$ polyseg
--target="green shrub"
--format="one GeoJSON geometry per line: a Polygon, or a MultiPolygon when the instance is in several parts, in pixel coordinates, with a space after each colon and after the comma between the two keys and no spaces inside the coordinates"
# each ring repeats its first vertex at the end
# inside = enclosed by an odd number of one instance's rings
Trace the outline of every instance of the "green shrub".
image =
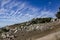
{"type": "Polygon", "coordinates": [[[4,32],[7,32],[10,31],[5,28],[0,29],[4,32]]]}
{"type": "Polygon", "coordinates": [[[33,19],[29,22],[31,22],[31,24],[35,24],[40,23],[50,22],[52,18],[35,18],[37,19],[33,19]]]}
{"type": "Polygon", "coordinates": [[[59,7],[59,12],[57,12],[56,16],[59,20],[60,18],[60,9],[59,7]]]}

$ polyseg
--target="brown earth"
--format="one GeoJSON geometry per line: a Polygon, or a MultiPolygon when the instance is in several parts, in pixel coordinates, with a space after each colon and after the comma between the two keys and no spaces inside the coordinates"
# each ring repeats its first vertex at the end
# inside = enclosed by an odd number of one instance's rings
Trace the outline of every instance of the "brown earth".
{"type": "MultiPolygon", "coordinates": [[[[43,31],[41,32],[41,30],[34,30],[34,31],[29,31],[29,32],[26,32],[25,30],[24,31],[18,31],[16,34],[13,35],[16,35],[16,37],[15,40],[52,40],[52,39],[55,40],[54,36],[57,31],[60,34],[59,30],[60,31],[60,22],[54,22],[54,23],[51,23],[47,25],[47,24],[43,24],[48,26],[51,26],[54,27],[53,29],[50,30],[43,31]],[[53,35],[53,38],[52,38],[52,36],[49,35],[53,35]],[[54,38],[54,39],[53,38],[54,38]]],[[[1,39],[0,40],[1,40],[1,39]]],[[[3,39],[2,40],[3,40],[3,39]]]]}
{"type": "Polygon", "coordinates": [[[41,38],[47,35],[55,33],[59,31],[60,31],[60,23],[56,25],[54,24],[53,26],[55,27],[53,29],[44,31],[42,33],[40,30],[28,32],[22,31],[24,32],[20,32],[20,31],[15,35],[18,35],[16,39],[14,40],[33,40],[41,38]]]}

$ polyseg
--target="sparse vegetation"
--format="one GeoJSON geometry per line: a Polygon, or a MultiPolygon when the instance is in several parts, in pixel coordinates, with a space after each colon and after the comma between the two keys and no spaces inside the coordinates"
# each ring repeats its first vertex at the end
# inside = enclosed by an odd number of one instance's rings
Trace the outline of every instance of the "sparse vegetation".
{"type": "Polygon", "coordinates": [[[3,32],[7,32],[10,31],[5,28],[1,28],[1,31],[3,32]]]}
{"type": "Polygon", "coordinates": [[[34,18],[29,22],[32,24],[44,23],[46,23],[47,21],[47,23],[51,21],[52,18],[35,18],[34,20],[34,18]]]}
{"type": "Polygon", "coordinates": [[[60,18],[60,9],[59,7],[59,12],[57,12],[56,16],[59,20],[60,18]]]}

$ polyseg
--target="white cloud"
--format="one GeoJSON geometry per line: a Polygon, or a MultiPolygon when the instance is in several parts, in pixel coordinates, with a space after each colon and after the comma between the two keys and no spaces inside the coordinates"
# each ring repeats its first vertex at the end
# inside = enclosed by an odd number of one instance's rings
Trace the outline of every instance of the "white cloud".
{"type": "Polygon", "coordinates": [[[12,0],[1,0],[2,4],[1,2],[1,7],[2,7],[6,4],[10,2],[12,0]]]}
{"type": "Polygon", "coordinates": [[[52,2],[47,2],[50,4],[52,4],[52,2]]]}
{"type": "Polygon", "coordinates": [[[48,17],[53,17],[54,19],[55,15],[54,12],[52,12],[48,10],[49,11],[43,10],[41,12],[40,10],[40,15],[37,17],[45,17],[43,18],[48,17]]]}
{"type": "MultiPolygon", "coordinates": [[[[4,0],[2,1],[1,9],[0,9],[0,21],[1,23],[0,24],[4,24],[7,25],[7,22],[8,24],[19,23],[19,22],[23,22],[32,19],[32,18],[36,18],[36,17],[49,17],[49,16],[52,16],[53,18],[54,15],[53,12],[50,11],[41,10],[42,9],[37,8],[30,5],[27,5],[27,3],[26,2],[15,2],[14,0],[13,2],[9,3],[10,1],[12,1],[12,0],[4,0]],[[12,7],[17,7],[17,9],[12,7]],[[9,4],[7,4],[8,2],[9,4]],[[16,9],[16,11],[14,9],[16,9]],[[13,8],[13,11],[12,8],[13,8]],[[11,23],[8,23],[11,22],[11,23]],[[6,4],[7,4],[7,5],[6,4]],[[4,6],[5,5],[5,6],[4,6]],[[5,7],[6,7],[6,8],[5,7]],[[39,15],[40,14],[40,15],[39,15]]],[[[0,25],[1,26],[1,25],[0,25]]],[[[4,25],[3,26],[4,26],[4,25]]]]}

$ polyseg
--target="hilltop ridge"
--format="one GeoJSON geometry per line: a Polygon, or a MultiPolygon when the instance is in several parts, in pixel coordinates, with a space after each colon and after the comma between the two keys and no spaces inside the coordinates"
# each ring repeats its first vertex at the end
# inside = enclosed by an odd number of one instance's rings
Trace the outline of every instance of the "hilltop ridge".
{"type": "MultiPolygon", "coordinates": [[[[20,23],[20,24],[14,24],[14,25],[7,26],[1,29],[3,32],[1,33],[1,38],[0,38],[2,40],[3,39],[4,40],[5,37],[5,40],[7,40],[10,39],[11,40],[12,39],[12,40],[30,40],[31,39],[31,36],[33,39],[38,37],[40,37],[40,38],[46,35],[51,33],[54,33],[57,29],[60,28],[59,25],[60,24],[60,19],[55,19],[55,18],[37,18],[37,19],[32,19],[31,21],[25,22],[24,23],[20,23]],[[46,32],[45,35],[44,32],[46,32]],[[40,35],[40,36],[37,36],[40,35]],[[45,19],[43,20],[43,19],[45,19]],[[15,37],[17,37],[15,38],[15,37]],[[42,22],[41,21],[42,21],[42,22]],[[5,35],[6,34],[6,35],[5,35]],[[27,34],[28,34],[28,35],[27,34]],[[8,35],[8,36],[7,36],[8,35]],[[11,39],[10,38],[11,38],[11,39]]],[[[59,31],[59,30],[58,30],[59,31]]]]}

